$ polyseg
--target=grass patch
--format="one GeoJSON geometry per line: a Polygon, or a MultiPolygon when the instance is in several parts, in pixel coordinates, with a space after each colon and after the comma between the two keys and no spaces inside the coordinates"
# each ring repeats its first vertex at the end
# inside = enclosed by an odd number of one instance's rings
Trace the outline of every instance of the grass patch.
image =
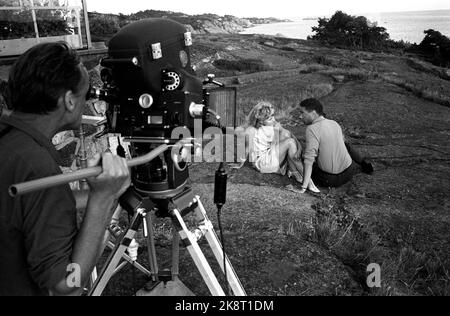
{"type": "Polygon", "coordinates": [[[349,80],[365,81],[375,79],[379,76],[377,72],[369,71],[359,68],[342,69],[340,68],[329,68],[327,69],[318,71],[319,73],[331,76],[344,76],[349,80]]]}
{"type": "Polygon", "coordinates": [[[440,104],[446,106],[450,106],[450,97],[448,96],[446,91],[439,91],[427,86],[422,85],[416,81],[412,81],[395,76],[391,75],[384,75],[381,76],[384,81],[398,86],[412,93],[416,96],[420,98],[440,104]]]}
{"type": "Polygon", "coordinates": [[[216,67],[221,70],[232,70],[242,72],[257,72],[270,70],[270,67],[265,64],[262,60],[255,59],[251,59],[233,60],[220,59],[214,61],[213,64],[216,67]]]}
{"type": "Polygon", "coordinates": [[[450,263],[448,255],[436,253],[432,250],[428,251],[415,249],[415,245],[406,239],[397,249],[388,249],[382,245],[392,242],[386,239],[386,235],[382,237],[366,228],[355,215],[345,208],[345,201],[325,198],[314,206],[317,215],[312,219],[305,239],[318,244],[332,253],[346,266],[350,269],[353,277],[361,286],[368,295],[434,295],[445,296],[450,294],[450,280],[449,269],[450,263]],[[370,289],[367,285],[367,279],[368,275],[367,268],[370,263],[380,264],[382,283],[381,288],[370,289]]]}

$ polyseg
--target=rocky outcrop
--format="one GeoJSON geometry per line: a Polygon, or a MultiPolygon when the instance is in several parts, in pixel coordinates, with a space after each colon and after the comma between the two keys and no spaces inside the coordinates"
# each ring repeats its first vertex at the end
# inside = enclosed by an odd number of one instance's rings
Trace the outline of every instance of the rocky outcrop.
{"type": "Polygon", "coordinates": [[[290,20],[284,19],[280,19],[269,17],[271,18],[259,18],[253,17],[251,18],[245,18],[253,24],[267,24],[274,23],[287,22],[291,22],[290,20]]]}
{"type": "Polygon", "coordinates": [[[101,37],[110,36],[124,26],[135,21],[148,18],[167,18],[178,22],[184,25],[194,34],[235,34],[240,32],[247,28],[251,27],[257,24],[264,24],[282,22],[288,21],[274,18],[240,18],[230,15],[221,16],[214,14],[189,15],[184,13],[167,11],[147,10],[128,15],[123,15],[105,14],[94,12],[89,12],[89,18],[93,26],[91,28],[91,35],[101,37]]]}
{"type": "Polygon", "coordinates": [[[288,20],[281,20],[274,18],[239,18],[234,16],[226,15],[222,17],[217,15],[207,14],[209,15],[193,16],[197,18],[195,22],[190,24],[185,24],[192,33],[197,34],[212,34],[216,33],[229,34],[235,34],[240,32],[247,28],[251,27],[257,24],[264,24],[284,22],[288,22],[288,20]]]}
{"type": "Polygon", "coordinates": [[[196,20],[189,24],[185,24],[190,31],[195,34],[212,34],[216,33],[229,34],[233,34],[238,33],[249,27],[253,25],[249,20],[245,19],[238,18],[233,16],[226,16],[222,17],[213,15],[209,15],[205,18],[204,16],[199,16],[196,20]]]}

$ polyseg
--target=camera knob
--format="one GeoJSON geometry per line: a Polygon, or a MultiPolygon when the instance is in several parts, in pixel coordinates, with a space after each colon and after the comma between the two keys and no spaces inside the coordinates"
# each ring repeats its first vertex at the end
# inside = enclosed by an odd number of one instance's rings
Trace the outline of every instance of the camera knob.
{"type": "Polygon", "coordinates": [[[203,112],[204,112],[205,105],[201,104],[197,104],[194,102],[192,102],[189,107],[189,112],[192,118],[195,118],[203,116],[203,112]]]}
{"type": "Polygon", "coordinates": [[[144,94],[140,96],[139,100],[139,104],[142,108],[147,109],[151,107],[153,105],[154,101],[153,97],[149,94],[144,94]]]}
{"type": "Polygon", "coordinates": [[[165,87],[166,90],[170,91],[174,91],[178,89],[181,85],[181,76],[177,73],[174,71],[171,71],[163,73],[163,83],[165,87]]]}

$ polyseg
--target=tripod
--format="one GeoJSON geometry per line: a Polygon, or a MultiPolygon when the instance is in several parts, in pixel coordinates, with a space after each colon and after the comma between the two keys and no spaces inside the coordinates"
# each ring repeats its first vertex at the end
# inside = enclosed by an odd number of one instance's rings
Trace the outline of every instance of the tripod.
{"type": "Polygon", "coordinates": [[[166,199],[152,200],[148,197],[143,197],[133,188],[128,190],[121,198],[120,205],[133,217],[127,229],[122,231],[114,243],[110,242],[109,245],[112,250],[102,270],[95,281],[88,294],[95,296],[101,295],[112,276],[123,268],[129,262],[154,281],[174,281],[178,282],[179,244],[180,239],[188,251],[212,295],[217,296],[224,296],[225,294],[200,247],[197,242],[204,236],[207,240],[210,247],[223,272],[224,272],[224,258],[226,262],[227,281],[235,296],[245,296],[246,294],[227,256],[223,254],[221,244],[207,215],[200,198],[194,195],[191,188],[183,187],[181,192],[172,197],[167,197],[166,199]],[[152,220],[152,211],[159,217],[170,217],[173,226],[172,263],[172,269],[170,277],[159,274],[154,241],[154,232],[152,220]],[[150,271],[134,261],[125,253],[141,225],[142,225],[147,243],[150,271]],[[193,232],[189,230],[183,218],[190,213],[194,213],[198,226],[193,232]],[[126,260],[120,263],[122,259],[126,260]]]}

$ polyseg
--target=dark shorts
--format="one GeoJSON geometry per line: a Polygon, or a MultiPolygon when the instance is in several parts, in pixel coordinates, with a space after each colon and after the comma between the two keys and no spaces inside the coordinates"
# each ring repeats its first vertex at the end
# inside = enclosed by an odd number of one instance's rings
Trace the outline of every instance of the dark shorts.
{"type": "Polygon", "coordinates": [[[326,172],[322,170],[314,163],[313,168],[312,178],[316,185],[324,187],[339,187],[350,181],[354,175],[358,172],[358,166],[353,160],[352,163],[346,170],[339,174],[331,174],[326,172]]]}

